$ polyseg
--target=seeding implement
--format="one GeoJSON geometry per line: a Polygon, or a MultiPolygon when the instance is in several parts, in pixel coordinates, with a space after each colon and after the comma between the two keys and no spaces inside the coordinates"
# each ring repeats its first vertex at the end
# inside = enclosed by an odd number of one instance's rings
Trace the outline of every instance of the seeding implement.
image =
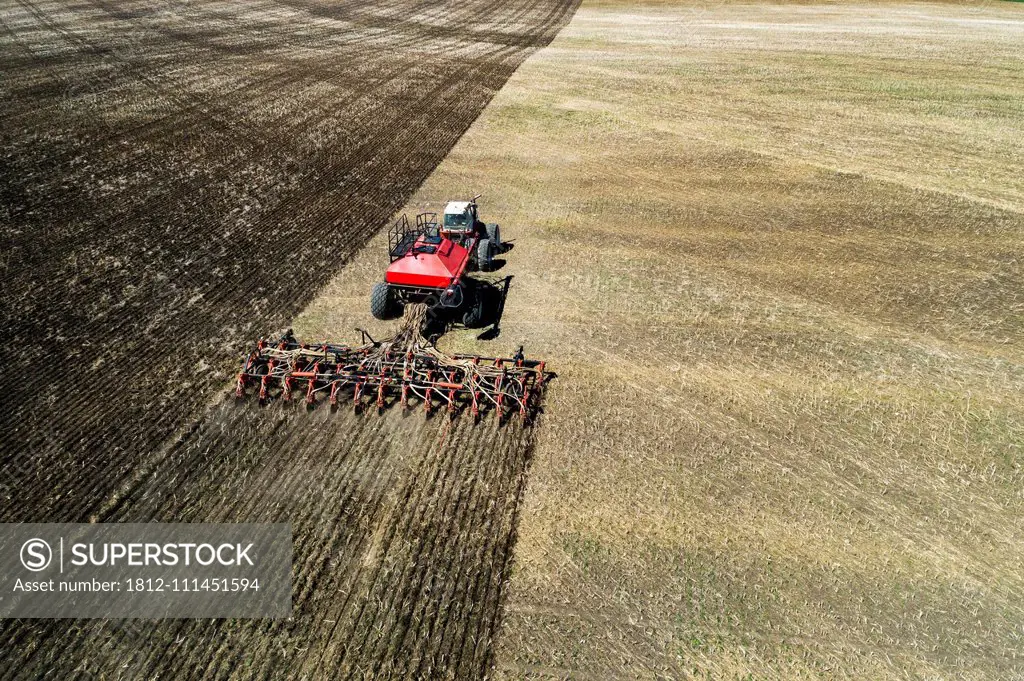
{"type": "Polygon", "coordinates": [[[399,334],[389,340],[375,341],[363,330],[363,344],[353,347],[333,344],[311,345],[299,344],[290,331],[274,342],[260,341],[244,361],[237,380],[236,397],[257,396],[261,404],[274,400],[304,399],[310,407],[326,400],[333,408],[343,399],[351,400],[356,410],[375,404],[379,410],[398,404],[404,409],[418,403],[427,414],[439,409],[454,414],[466,408],[475,418],[492,411],[502,419],[515,414],[528,419],[536,413],[545,383],[551,374],[545,372],[544,362],[525,359],[521,348],[511,359],[445,354],[419,332],[425,307],[418,306],[418,310],[406,315],[406,324],[399,334]]]}

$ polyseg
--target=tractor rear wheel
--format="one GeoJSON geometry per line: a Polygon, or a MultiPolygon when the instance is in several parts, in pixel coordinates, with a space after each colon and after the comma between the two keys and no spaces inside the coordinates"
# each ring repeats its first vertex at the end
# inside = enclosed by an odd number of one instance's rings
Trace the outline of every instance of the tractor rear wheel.
{"type": "Polygon", "coordinates": [[[400,310],[400,306],[394,298],[391,288],[384,282],[379,282],[374,285],[371,293],[370,304],[370,308],[372,316],[379,320],[386,320],[396,317],[400,310]]]}
{"type": "Polygon", "coordinates": [[[500,252],[501,250],[502,242],[500,238],[500,225],[491,223],[486,225],[486,230],[489,240],[491,241],[496,252],[500,252]]]}
{"type": "Polygon", "coordinates": [[[493,268],[493,262],[494,246],[489,238],[480,240],[477,250],[477,262],[479,270],[486,272],[490,272],[493,268]]]}

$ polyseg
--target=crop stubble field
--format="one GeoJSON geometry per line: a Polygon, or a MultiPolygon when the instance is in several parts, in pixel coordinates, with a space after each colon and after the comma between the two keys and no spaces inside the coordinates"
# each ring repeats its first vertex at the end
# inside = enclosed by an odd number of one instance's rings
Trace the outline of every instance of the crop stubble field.
{"type": "Polygon", "coordinates": [[[0,390],[1,521],[292,522],[295,535],[294,618],[279,622],[126,622],[4,621],[0,678],[35,678],[46,673],[82,677],[172,677],[395,676],[478,677],[488,668],[532,436],[528,429],[390,414],[368,418],[350,413],[237,407],[221,398],[238,360],[255,338],[285,326],[423,181],[520,63],[552,38],[575,10],[574,2],[128,2],[6,2],[0,5],[0,135],[4,157],[0,172],[3,290],[0,301],[5,369],[0,390]]]}
{"type": "MultiPolygon", "coordinates": [[[[482,343],[470,332],[444,338],[445,347],[463,352],[526,343],[527,354],[547,359],[560,375],[548,390],[521,513],[510,593],[496,652],[497,678],[1022,678],[1024,625],[1024,471],[1024,364],[1024,95],[1020,49],[1024,41],[1024,5],[1010,3],[706,4],[585,2],[554,43],[521,67],[409,204],[408,212],[433,208],[467,187],[483,193],[482,210],[516,245],[503,272],[514,276],[499,339],[482,343]]],[[[382,244],[370,242],[295,324],[305,335],[339,336],[359,318],[369,283],[379,277],[382,244]]]]}

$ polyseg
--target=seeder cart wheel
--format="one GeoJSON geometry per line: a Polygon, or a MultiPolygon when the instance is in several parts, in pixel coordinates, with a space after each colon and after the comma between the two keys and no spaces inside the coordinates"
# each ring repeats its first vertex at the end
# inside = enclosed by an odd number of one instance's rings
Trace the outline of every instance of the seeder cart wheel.
{"type": "Polygon", "coordinates": [[[483,317],[483,308],[482,301],[478,299],[472,303],[464,313],[462,319],[463,325],[468,328],[474,328],[479,326],[483,317]]]}
{"type": "Polygon", "coordinates": [[[386,320],[396,317],[401,311],[401,306],[395,299],[392,291],[386,282],[379,282],[374,285],[371,293],[370,306],[372,316],[379,320],[386,320]]]}

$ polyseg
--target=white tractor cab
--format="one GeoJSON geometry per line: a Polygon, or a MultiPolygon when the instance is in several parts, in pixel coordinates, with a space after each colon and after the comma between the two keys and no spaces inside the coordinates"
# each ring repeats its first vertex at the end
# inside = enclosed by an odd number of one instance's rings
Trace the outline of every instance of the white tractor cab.
{"type": "Polygon", "coordinates": [[[445,207],[440,228],[441,236],[469,246],[473,238],[477,241],[473,255],[478,269],[484,271],[492,271],[494,256],[504,251],[503,245],[500,239],[500,229],[498,224],[484,224],[478,219],[477,196],[469,201],[449,201],[445,207]]]}

